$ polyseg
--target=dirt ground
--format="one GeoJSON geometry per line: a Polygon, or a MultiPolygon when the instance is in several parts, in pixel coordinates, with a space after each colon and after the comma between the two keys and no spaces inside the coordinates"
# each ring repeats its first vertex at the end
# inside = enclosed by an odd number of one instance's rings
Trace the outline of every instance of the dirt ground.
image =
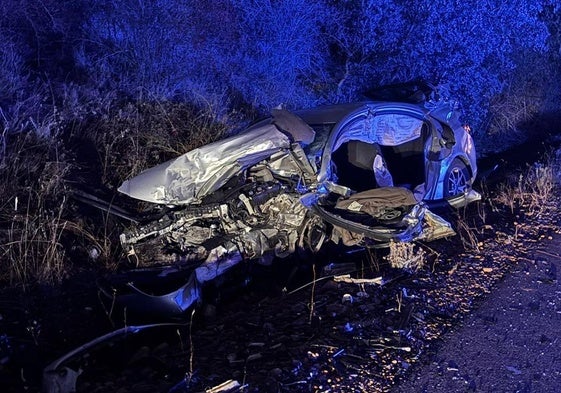
{"type": "Polygon", "coordinates": [[[433,350],[426,362],[418,366],[410,376],[395,388],[395,392],[529,392],[551,393],[561,391],[561,338],[559,334],[561,323],[561,286],[558,280],[558,272],[561,267],[561,235],[556,235],[552,240],[543,242],[539,248],[529,253],[528,257],[520,260],[512,273],[499,283],[477,310],[464,321],[462,325],[442,338],[442,343],[433,350]]]}

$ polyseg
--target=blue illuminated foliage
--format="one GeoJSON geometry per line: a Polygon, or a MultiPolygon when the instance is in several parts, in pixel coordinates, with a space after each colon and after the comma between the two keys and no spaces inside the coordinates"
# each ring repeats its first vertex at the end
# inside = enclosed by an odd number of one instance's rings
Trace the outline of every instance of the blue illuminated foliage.
{"type": "Polygon", "coordinates": [[[314,99],[314,92],[308,87],[318,82],[317,75],[321,75],[323,55],[318,44],[320,33],[317,29],[321,14],[320,4],[310,4],[303,0],[295,0],[276,2],[223,0],[188,3],[180,1],[165,1],[145,2],[141,8],[138,1],[126,1],[95,7],[85,27],[89,41],[84,43],[77,55],[82,65],[98,78],[128,90],[143,88],[160,97],[185,96],[193,98],[197,97],[235,93],[246,103],[268,107],[288,102],[292,104],[303,105],[314,99]]]}
{"type": "Polygon", "coordinates": [[[94,0],[46,0],[42,2],[6,0],[1,4],[0,35],[4,43],[0,51],[2,91],[0,98],[5,100],[40,75],[52,85],[62,86],[67,101],[73,88],[77,97],[115,92],[138,99],[183,100],[209,104],[218,112],[244,107],[256,108],[263,112],[274,106],[303,107],[329,102],[340,102],[358,99],[363,91],[378,85],[420,79],[446,84],[464,105],[467,119],[478,128],[487,128],[498,111],[489,106],[499,101],[502,108],[528,104],[511,101],[511,97],[545,91],[549,74],[553,72],[559,80],[559,54],[552,56],[547,47],[559,48],[554,16],[559,14],[559,3],[553,0],[465,1],[431,0],[204,0],[186,2],[182,0],[126,0],[102,2],[94,0]],[[526,70],[532,70],[533,78],[522,78],[526,70]]]}
{"type": "MultiPolygon", "coordinates": [[[[450,89],[464,104],[469,120],[479,126],[486,119],[487,104],[513,82],[509,77],[522,59],[517,55],[521,52],[545,53],[548,33],[544,24],[540,22],[538,16],[543,4],[525,0],[519,0],[499,3],[473,0],[461,1],[433,0],[418,0],[407,2],[398,0],[374,1],[343,2],[346,6],[339,15],[342,19],[338,24],[335,43],[340,62],[340,70],[345,66],[344,87],[339,90],[351,97],[366,86],[420,79],[449,85],[450,89]]],[[[537,72],[543,71],[538,67],[537,72]]]]}

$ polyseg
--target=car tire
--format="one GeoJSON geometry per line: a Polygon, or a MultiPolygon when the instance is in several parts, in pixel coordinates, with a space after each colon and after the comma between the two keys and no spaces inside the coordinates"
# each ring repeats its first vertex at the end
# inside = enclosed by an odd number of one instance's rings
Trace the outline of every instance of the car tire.
{"type": "Polygon", "coordinates": [[[445,198],[453,197],[462,194],[468,190],[470,176],[469,171],[464,162],[457,158],[455,158],[450,165],[447,170],[443,186],[443,194],[445,198]]]}

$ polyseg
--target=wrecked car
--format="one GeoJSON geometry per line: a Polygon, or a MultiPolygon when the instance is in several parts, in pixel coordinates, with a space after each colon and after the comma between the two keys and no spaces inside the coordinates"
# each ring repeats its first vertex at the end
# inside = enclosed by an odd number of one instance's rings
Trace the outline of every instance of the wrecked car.
{"type": "MultiPolygon", "coordinates": [[[[275,257],[285,257],[302,248],[317,251],[328,241],[348,246],[383,247],[393,242],[429,241],[454,234],[449,224],[430,210],[431,206],[442,204],[460,207],[481,197],[472,187],[477,171],[475,146],[467,128],[460,123],[457,105],[434,88],[408,90],[395,100],[369,100],[292,112],[274,108],[270,117],[256,123],[241,133],[190,151],[177,158],[146,170],[121,184],[119,191],[133,198],[152,204],[161,212],[157,219],[135,225],[121,234],[120,239],[129,256],[140,261],[152,260],[190,267],[181,272],[183,283],[178,290],[160,295],[149,293],[128,282],[129,300],[141,296],[143,309],[153,307],[168,315],[179,315],[200,298],[200,286],[244,260],[268,262],[275,257]]],[[[113,287],[107,294],[114,297],[115,291],[113,287]]]]}

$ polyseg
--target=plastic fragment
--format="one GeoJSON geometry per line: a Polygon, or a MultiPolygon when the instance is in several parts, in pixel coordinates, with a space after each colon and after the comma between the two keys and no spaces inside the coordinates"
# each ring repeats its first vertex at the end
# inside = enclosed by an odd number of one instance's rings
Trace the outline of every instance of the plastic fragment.
{"type": "Polygon", "coordinates": [[[380,277],[369,279],[363,279],[351,278],[349,273],[344,275],[336,276],[333,278],[335,282],[342,282],[356,284],[380,285],[384,284],[383,283],[383,279],[384,278],[380,277]]]}
{"type": "Polygon", "coordinates": [[[238,381],[234,380],[228,380],[219,385],[216,386],[205,390],[205,393],[223,393],[231,391],[240,387],[240,385],[238,381]]]}

